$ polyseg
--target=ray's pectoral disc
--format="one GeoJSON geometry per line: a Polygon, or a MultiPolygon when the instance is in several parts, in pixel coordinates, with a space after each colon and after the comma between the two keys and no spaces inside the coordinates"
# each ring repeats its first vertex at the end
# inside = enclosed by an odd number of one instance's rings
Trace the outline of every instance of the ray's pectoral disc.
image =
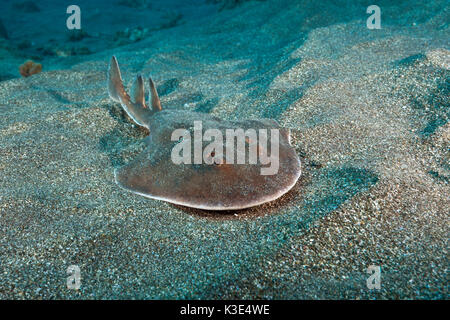
{"type": "Polygon", "coordinates": [[[124,90],[117,61],[113,56],[108,73],[108,87],[111,99],[121,103],[124,109],[136,123],[151,129],[151,134],[146,140],[146,149],[131,162],[115,171],[116,183],[123,188],[138,194],[151,198],[191,207],[210,210],[235,210],[255,206],[278,198],[294,186],[301,173],[299,158],[289,141],[289,131],[280,127],[276,121],[267,119],[256,120],[232,121],[221,120],[208,114],[180,110],[162,109],[154,83],[150,80],[152,107],[148,107],[145,103],[142,77],[139,76],[134,87],[134,102],[124,90]]]}

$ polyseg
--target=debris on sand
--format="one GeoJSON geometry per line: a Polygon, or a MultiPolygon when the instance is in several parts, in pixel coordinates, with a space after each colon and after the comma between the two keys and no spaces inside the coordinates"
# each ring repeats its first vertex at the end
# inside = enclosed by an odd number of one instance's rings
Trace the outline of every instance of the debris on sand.
{"type": "Polygon", "coordinates": [[[27,61],[19,67],[19,71],[22,76],[24,77],[28,77],[34,74],[37,74],[41,72],[42,70],[42,66],[40,63],[36,63],[31,60],[29,60],[27,61]]]}

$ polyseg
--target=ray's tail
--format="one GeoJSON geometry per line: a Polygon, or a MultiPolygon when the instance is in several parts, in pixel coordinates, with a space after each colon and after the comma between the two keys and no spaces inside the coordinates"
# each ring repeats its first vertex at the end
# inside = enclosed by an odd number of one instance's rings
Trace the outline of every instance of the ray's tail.
{"type": "Polygon", "coordinates": [[[144,82],[142,76],[138,76],[133,86],[132,93],[133,101],[125,90],[117,60],[115,56],[112,56],[108,70],[108,90],[110,98],[113,100],[120,103],[129,116],[139,125],[148,128],[148,119],[154,113],[162,110],[160,100],[155,85],[151,78],[149,78],[151,97],[152,110],[145,104],[145,95],[144,82]]]}

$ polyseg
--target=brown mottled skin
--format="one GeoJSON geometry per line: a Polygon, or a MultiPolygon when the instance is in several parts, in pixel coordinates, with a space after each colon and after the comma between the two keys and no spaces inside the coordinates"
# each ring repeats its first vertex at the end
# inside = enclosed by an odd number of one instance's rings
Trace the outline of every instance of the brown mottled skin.
{"type": "Polygon", "coordinates": [[[152,99],[152,108],[146,107],[144,99],[144,89],[142,77],[137,78],[133,93],[134,103],[123,87],[117,60],[113,56],[108,73],[108,87],[111,98],[119,102],[134,121],[140,125],[150,129],[150,136],[146,139],[147,147],[137,158],[115,172],[116,182],[123,188],[147,197],[196,208],[210,210],[235,210],[255,206],[278,198],[294,186],[300,175],[300,160],[289,142],[289,130],[280,128],[276,121],[268,119],[236,121],[226,121],[208,114],[180,110],[162,109],[153,81],[149,79],[152,99]],[[172,132],[176,129],[184,128],[192,131],[194,121],[202,121],[203,131],[209,129],[219,129],[223,134],[225,143],[225,129],[241,128],[245,130],[250,128],[257,129],[279,129],[279,171],[273,175],[261,175],[261,167],[269,167],[258,164],[175,164],[171,159],[171,152],[177,141],[171,141],[172,132]]]}

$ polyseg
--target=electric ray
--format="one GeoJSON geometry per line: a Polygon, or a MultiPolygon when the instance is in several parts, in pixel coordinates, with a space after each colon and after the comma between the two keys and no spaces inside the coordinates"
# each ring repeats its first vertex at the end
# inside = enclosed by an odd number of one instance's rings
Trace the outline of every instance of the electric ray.
{"type": "Polygon", "coordinates": [[[277,199],[293,187],[301,174],[300,161],[294,149],[290,144],[290,131],[280,127],[276,121],[269,119],[234,121],[226,121],[205,113],[173,109],[162,109],[154,82],[149,78],[151,107],[146,105],[144,83],[142,76],[138,76],[133,86],[131,98],[125,91],[117,61],[113,55],[108,72],[108,89],[110,97],[121,104],[126,113],[139,125],[150,129],[150,135],[145,139],[146,147],[138,157],[115,171],[115,180],[120,187],[143,196],[189,207],[210,210],[238,210],[262,204],[277,199]],[[270,130],[272,143],[262,143],[270,130]],[[173,150],[182,151],[185,161],[179,161],[179,154],[173,150]],[[245,138],[239,145],[239,134],[245,132],[245,138]],[[258,131],[260,141],[254,141],[259,138],[249,133],[258,131]],[[204,147],[204,141],[214,141],[211,145],[204,147]],[[184,153],[194,149],[193,157],[184,153]],[[226,135],[234,130],[237,136],[226,135]],[[195,139],[201,137],[201,144],[197,144],[195,139]],[[234,147],[235,137],[237,147],[236,153],[234,147]],[[245,153],[248,149],[248,161],[245,153]],[[255,157],[260,159],[255,164],[255,157]],[[270,150],[271,157],[267,158],[270,150]],[[193,144],[190,139],[193,135],[193,144]]]}

